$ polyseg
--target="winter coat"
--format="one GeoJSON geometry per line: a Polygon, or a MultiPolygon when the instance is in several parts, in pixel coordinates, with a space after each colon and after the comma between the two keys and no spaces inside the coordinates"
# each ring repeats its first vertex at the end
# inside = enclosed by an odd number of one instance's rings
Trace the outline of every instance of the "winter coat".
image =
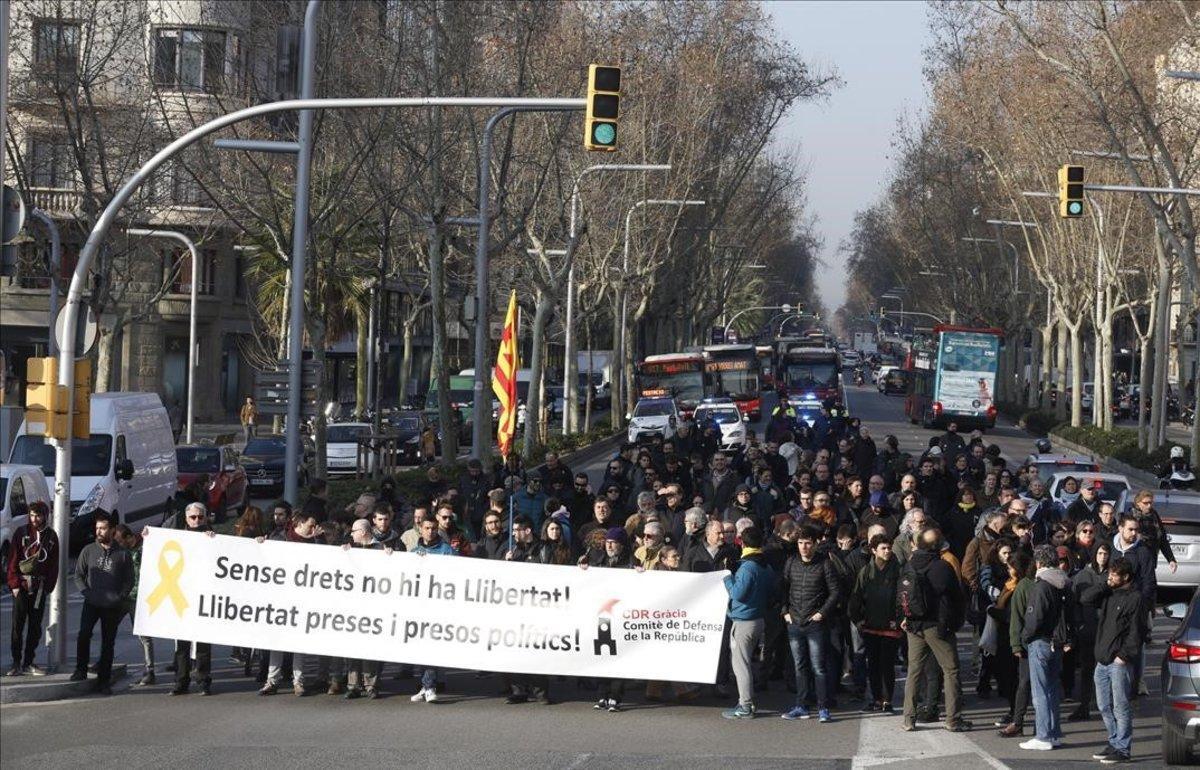
{"type": "Polygon", "coordinates": [[[60,544],[57,535],[53,529],[46,525],[39,532],[27,524],[18,528],[11,538],[9,560],[6,569],[6,583],[10,590],[25,590],[35,594],[40,590],[47,595],[52,593],[57,583],[60,544]],[[33,559],[33,570],[28,574],[22,573],[20,563],[27,559],[33,559]]]}
{"type": "Polygon", "coordinates": [[[1133,567],[1133,580],[1147,606],[1153,606],[1156,597],[1157,589],[1156,565],[1157,555],[1140,535],[1133,545],[1125,548],[1118,533],[1112,539],[1113,548],[1110,559],[1125,558],[1130,561],[1133,567]]]}
{"type": "Polygon", "coordinates": [[[963,623],[966,603],[964,598],[960,580],[953,567],[936,552],[915,549],[910,558],[914,570],[924,578],[926,614],[922,617],[909,618],[907,623],[908,629],[914,631],[937,628],[946,633],[955,633],[963,623]]]}
{"type": "Polygon", "coordinates": [[[114,543],[107,549],[93,541],[85,546],[77,558],[74,579],[75,585],[82,593],[86,603],[99,608],[111,608],[123,604],[133,589],[133,563],[130,553],[114,543]]]}
{"type": "Polygon", "coordinates": [[[705,542],[701,541],[687,549],[681,559],[680,571],[698,573],[710,572],[722,570],[733,570],[737,569],[738,553],[736,546],[724,543],[717,546],[714,554],[710,552],[705,542]]]}
{"type": "Polygon", "coordinates": [[[728,617],[733,620],[757,620],[763,618],[765,613],[771,602],[778,580],[777,576],[766,563],[761,553],[755,553],[741,559],[735,573],[724,578],[724,584],[730,596],[728,617]]]}
{"type": "Polygon", "coordinates": [[[895,599],[900,573],[900,562],[892,556],[881,570],[873,558],[857,573],[854,586],[849,600],[848,611],[850,619],[865,629],[885,631],[898,631],[901,618],[897,608],[895,599]]]}
{"type": "Polygon", "coordinates": [[[1139,660],[1143,641],[1148,635],[1148,616],[1143,599],[1134,585],[1130,583],[1106,595],[1099,610],[1097,632],[1093,651],[1097,662],[1106,665],[1110,665],[1117,656],[1128,664],[1139,660]]]}
{"type": "Polygon", "coordinates": [[[835,566],[827,554],[816,552],[811,560],[806,562],[798,555],[789,558],[785,565],[782,578],[783,584],[784,609],[791,617],[793,624],[807,625],[814,614],[820,613],[827,620],[841,598],[842,584],[835,566]]]}
{"type": "Polygon", "coordinates": [[[1051,641],[1062,646],[1074,643],[1076,613],[1070,579],[1065,572],[1056,568],[1042,568],[1037,570],[1036,580],[1030,590],[1026,607],[1024,624],[1021,635],[1021,642],[1026,647],[1036,640],[1051,641]]]}
{"type": "Polygon", "coordinates": [[[1071,583],[1078,610],[1077,622],[1078,620],[1077,634],[1080,644],[1092,644],[1096,638],[1099,619],[1099,610],[1109,590],[1106,583],[1107,573],[1098,572],[1090,564],[1072,576],[1071,583]]]}

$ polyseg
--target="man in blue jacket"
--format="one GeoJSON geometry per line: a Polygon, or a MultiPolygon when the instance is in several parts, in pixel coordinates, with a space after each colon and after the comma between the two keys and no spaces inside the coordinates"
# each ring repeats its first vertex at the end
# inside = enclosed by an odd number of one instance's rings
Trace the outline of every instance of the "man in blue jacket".
{"type": "Polygon", "coordinates": [[[751,719],[756,715],[753,700],[754,685],[752,658],[763,636],[765,623],[764,618],[776,589],[777,578],[773,569],[768,565],[762,552],[763,538],[762,532],[757,526],[751,526],[742,531],[742,549],[741,560],[734,575],[724,577],[724,582],[730,597],[728,616],[731,621],[730,645],[733,670],[737,684],[739,701],[737,707],[722,712],[723,717],[729,719],[751,719]]]}

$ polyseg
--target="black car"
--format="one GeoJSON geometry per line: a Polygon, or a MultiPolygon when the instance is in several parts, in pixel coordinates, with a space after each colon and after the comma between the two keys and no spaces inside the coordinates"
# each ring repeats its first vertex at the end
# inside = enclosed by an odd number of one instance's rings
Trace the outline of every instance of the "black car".
{"type": "MultiPolygon", "coordinates": [[[[286,446],[286,438],[281,435],[267,435],[253,438],[248,442],[241,456],[241,465],[245,469],[251,497],[261,497],[281,494],[284,486],[286,446]]],[[[310,439],[303,436],[301,446],[302,456],[299,469],[299,482],[301,486],[307,484],[312,471],[315,454],[315,448],[310,439]]]]}
{"type": "MultiPolygon", "coordinates": [[[[401,451],[403,463],[411,465],[420,465],[420,436],[427,426],[429,421],[421,411],[397,411],[386,415],[386,421],[391,433],[397,437],[401,451]]],[[[440,455],[440,441],[438,441],[438,451],[440,455]]]]}

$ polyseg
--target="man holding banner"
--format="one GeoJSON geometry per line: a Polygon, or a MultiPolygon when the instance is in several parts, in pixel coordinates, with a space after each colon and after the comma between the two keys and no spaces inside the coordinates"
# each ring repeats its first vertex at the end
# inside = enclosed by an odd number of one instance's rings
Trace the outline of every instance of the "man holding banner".
{"type": "MultiPolygon", "coordinates": [[[[174,658],[176,674],[176,684],[169,694],[176,696],[187,694],[190,687],[192,664],[193,642],[180,639],[175,641],[174,658]]],[[[212,645],[204,642],[195,642],[195,666],[196,678],[201,687],[201,695],[211,696],[212,688],[211,667],[212,645]]],[[[185,531],[203,533],[209,537],[216,536],[208,522],[208,512],[202,503],[194,502],[185,507],[185,531]]],[[[167,596],[167,591],[162,589],[166,582],[160,584],[160,590],[150,597],[150,601],[160,601],[167,596]]],[[[176,565],[182,566],[182,555],[180,551],[176,565]]]]}

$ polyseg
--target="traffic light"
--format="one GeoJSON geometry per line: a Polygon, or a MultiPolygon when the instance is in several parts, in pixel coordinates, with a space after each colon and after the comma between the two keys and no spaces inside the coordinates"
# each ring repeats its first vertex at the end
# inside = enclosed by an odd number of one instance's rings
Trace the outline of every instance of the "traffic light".
{"type": "Polygon", "coordinates": [[[90,436],[90,398],[92,391],[92,364],[91,359],[85,357],[74,359],[74,381],[72,427],[72,433],[74,437],[85,438],[90,436]]]}
{"type": "Polygon", "coordinates": [[[1076,165],[1062,165],[1058,172],[1058,195],[1060,218],[1077,218],[1082,216],[1084,211],[1084,167],[1076,165]]]}
{"type": "Polygon", "coordinates": [[[68,434],[67,412],[70,407],[70,395],[65,387],[58,385],[58,374],[57,359],[53,357],[27,359],[27,378],[25,414],[26,432],[31,435],[41,435],[52,438],[66,438],[68,434]]]}
{"type": "Polygon", "coordinates": [[[590,151],[599,151],[612,152],[616,150],[619,109],[621,71],[619,67],[593,64],[589,66],[588,79],[587,102],[584,126],[584,148],[590,151]]]}

